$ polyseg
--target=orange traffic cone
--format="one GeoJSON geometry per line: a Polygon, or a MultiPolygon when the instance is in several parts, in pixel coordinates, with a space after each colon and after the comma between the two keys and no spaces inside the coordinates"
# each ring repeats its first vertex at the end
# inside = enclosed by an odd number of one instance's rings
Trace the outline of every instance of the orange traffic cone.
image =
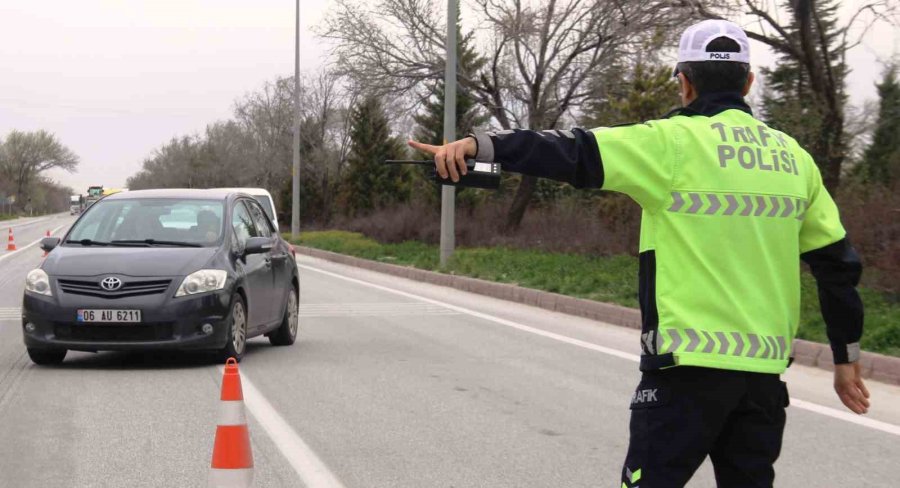
{"type": "MultiPolygon", "coordinates": [[[[47,230],[46,233],[45,237],[51,237],[51,234],[49,230],[47,230]]],[[[48,253],[49,252],[45,251],[44,250],[43,257],[47,257],[48,253]]]]}
{"type": "Polygon", "coordinates": [[[17,249],[15,244],[13,232],[12,228],[8,228],[8,240],[7,251],[14,251],[17,249]]]}
{"type": "Polygon", "coordinates": [[[251,485],[253,477],[253,462],[249,435],[237,362],[233,357],[226,361],[221,390],[219,418],[212,455],[211,469],[208,487],[213,488],[246,488],[251,485]]]}

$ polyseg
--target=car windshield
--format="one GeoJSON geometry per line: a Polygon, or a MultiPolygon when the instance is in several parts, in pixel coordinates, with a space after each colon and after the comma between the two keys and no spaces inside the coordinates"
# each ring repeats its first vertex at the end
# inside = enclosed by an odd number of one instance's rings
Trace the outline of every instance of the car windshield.
{"type": "Polygon", "coordinates": [[[102,200],[92,206],[76,224],[68,236],[66,243],[72,245],[100,245],[193,246],[216,246],[223,235],[223,201],[165,198],[135,198],[126,199],[102,200]]]}
{"type": "Polygon", "coordinates": [[[272,202],[269,196],[265,195],[253,195],[254,198],[259,202],[270,221],[274,222],[275,220],[274,215],[272,215],[272,202]]]}

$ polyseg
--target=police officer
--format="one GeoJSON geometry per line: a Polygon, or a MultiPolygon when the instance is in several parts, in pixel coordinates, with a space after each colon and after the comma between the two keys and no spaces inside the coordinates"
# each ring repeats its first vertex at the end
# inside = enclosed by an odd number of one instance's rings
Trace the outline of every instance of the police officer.
{"type": "Polygon", "coordinates": [[[505,170],[568,182],[577,187],[599,188],[626,193],[642,207],[639,290],[642,318],[641,380],[631,401],[630,443],[622,472],[622,487],[683,487],[708,455],[712,459],[718,486],[732,488],[773,486],[774,464],[780,451],[789,395],[779,376],[790,364],[792,340],[798,328],[800,304],[800,259],[808,263],[817,282],[822,312],[835,363],[834,387],[843,404],[858,415],[867,412],[869,395],[860,375],[858,362],[864,310],[856,288],[861,272],[860,260],[847,239],[836,208],[810,155],[792,138],[754,118],[744,99],[752,84],[748,38],[740,27],[724,20],[708,20],[689,27],[682,35],[675,74],[679,83],[683,107],[658,120],[612,128],[537,131],[513,130],[476,134],[444,146],[432,146],[410,141],[412,147],[433,154],[439,175],[455,180],[466,171],[465,158],[501,163],[505,170]]]}

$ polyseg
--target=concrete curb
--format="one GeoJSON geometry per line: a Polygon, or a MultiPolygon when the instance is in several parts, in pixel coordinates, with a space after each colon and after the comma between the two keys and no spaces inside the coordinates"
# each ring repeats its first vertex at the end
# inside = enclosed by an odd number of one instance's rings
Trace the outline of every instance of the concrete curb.
{"type": "MultiPolygon", "coordinates": [[[[299,253],[333,262],[428,283],[533,306],[549,310],[636,329],[641,329],[641,315],[639,310],[612,304],[577,298],[513,285],[442,273],[364,259],[303,246],[293,246],[299,253]]],[[[900,358],[862,351],[860,359],[863,377],[900,386],[900,358]]],[[[794,362],[833,371],[832,351],[828,345],[795,338],[793,346],[794,362]]]]}

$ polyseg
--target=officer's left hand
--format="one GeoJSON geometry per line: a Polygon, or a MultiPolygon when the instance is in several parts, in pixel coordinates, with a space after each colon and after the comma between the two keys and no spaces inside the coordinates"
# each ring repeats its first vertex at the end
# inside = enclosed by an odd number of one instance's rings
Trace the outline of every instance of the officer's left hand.
{"type": "Polygon", "coordinates": [[[477,149],[475,139],[471,137],[466,138],[440,146],[426,144],[411,140],[407,143],[413,148],[434,156],[435,164],[436,169],[441,178],[449,178],[454,182],[458,182],[460,174],[465,175],[467,172],[466,159],[474,157],[477,149]]]}
{"type": "Polygon", "coordinates": [[[839,397],[846,407],[855,413],[860,414],[866,414],[870,405],[868,398],[869,393],[864,383],[860,373],[860,367],[858,362],[844,364],[836,364],[834,372],[834,388],[839,397]]]}

